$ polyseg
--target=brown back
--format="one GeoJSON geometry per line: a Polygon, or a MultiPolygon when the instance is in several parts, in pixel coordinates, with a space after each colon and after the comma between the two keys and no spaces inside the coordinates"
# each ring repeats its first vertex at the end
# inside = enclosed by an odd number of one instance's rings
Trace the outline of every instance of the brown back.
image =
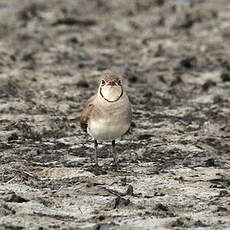
{"type": "Polygon", "coordinates": [[[97,95],[95,95],[91,97],[88,101],[83,111],[82,112],[80,120],[80,126],[83,131],[87,132],[88,122],[90,115],[94,107],[93,103],[92,103],[96,96],[97,95]]]}

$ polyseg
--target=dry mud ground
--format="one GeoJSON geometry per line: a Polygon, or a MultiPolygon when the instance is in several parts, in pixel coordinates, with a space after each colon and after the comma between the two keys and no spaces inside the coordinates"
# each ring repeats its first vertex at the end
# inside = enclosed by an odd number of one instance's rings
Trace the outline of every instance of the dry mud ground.
{"type": "Polygon", "coordinates": [[[230,229],[230,67],[230,0],[171,1],[149,0],[139,1],[73,0],[25,1],[1,0],[0,5],[0,167],[0,229],[124,229],[230,229]],[[121,165],[116,169],[111,166],[110,144],[100,145],[100,170],[95,169],[90,158],[93,152],[92,140],[80,130],[77,120],[85,102],[95,92],[99,78],[107,69],[123,75],[133,107],[133,118],[132,131],[117,144],[121,165]]]}

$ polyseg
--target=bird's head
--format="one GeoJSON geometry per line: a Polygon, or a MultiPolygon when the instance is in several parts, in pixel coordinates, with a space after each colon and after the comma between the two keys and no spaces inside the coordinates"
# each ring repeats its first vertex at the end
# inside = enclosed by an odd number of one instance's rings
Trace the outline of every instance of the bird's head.
{"type": "Polygon", "coordinates": [[[106,75],[101,81],[99,88],[100,93],[101,97],[103,97],[106,101],[111,102],[115,102],[119,100],[123,94],[122,82],[120,78],[120,77],[116,76],[118,75],[113,74],[109,74],[111,75],[106,75]]]}

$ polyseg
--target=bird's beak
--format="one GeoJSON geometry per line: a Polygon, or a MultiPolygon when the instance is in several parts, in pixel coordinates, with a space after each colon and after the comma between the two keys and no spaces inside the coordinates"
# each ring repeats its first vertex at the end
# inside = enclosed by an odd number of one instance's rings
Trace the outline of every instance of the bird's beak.
{"type": "Polygon", "coordinates": [[[108,83],[107,82],[106,86],[117,86],[117,83],[114,81],[112,81],[108,83]]]}

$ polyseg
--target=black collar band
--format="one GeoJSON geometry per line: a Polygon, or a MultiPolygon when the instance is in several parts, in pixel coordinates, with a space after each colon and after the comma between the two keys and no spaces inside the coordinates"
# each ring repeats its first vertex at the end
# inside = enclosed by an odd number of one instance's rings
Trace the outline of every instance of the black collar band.
{"type": "Polygon", "coordinates": [[[104,97],[102,93],[102,88],[100,88],[100,94],[103,98],[104,99],[108,102],[112,103],[116,102],[122,97],[123,93],[123,89],[121,86],[121,94],[120,95],[116,100],[112,101],[109,100],[104,97]]]}

